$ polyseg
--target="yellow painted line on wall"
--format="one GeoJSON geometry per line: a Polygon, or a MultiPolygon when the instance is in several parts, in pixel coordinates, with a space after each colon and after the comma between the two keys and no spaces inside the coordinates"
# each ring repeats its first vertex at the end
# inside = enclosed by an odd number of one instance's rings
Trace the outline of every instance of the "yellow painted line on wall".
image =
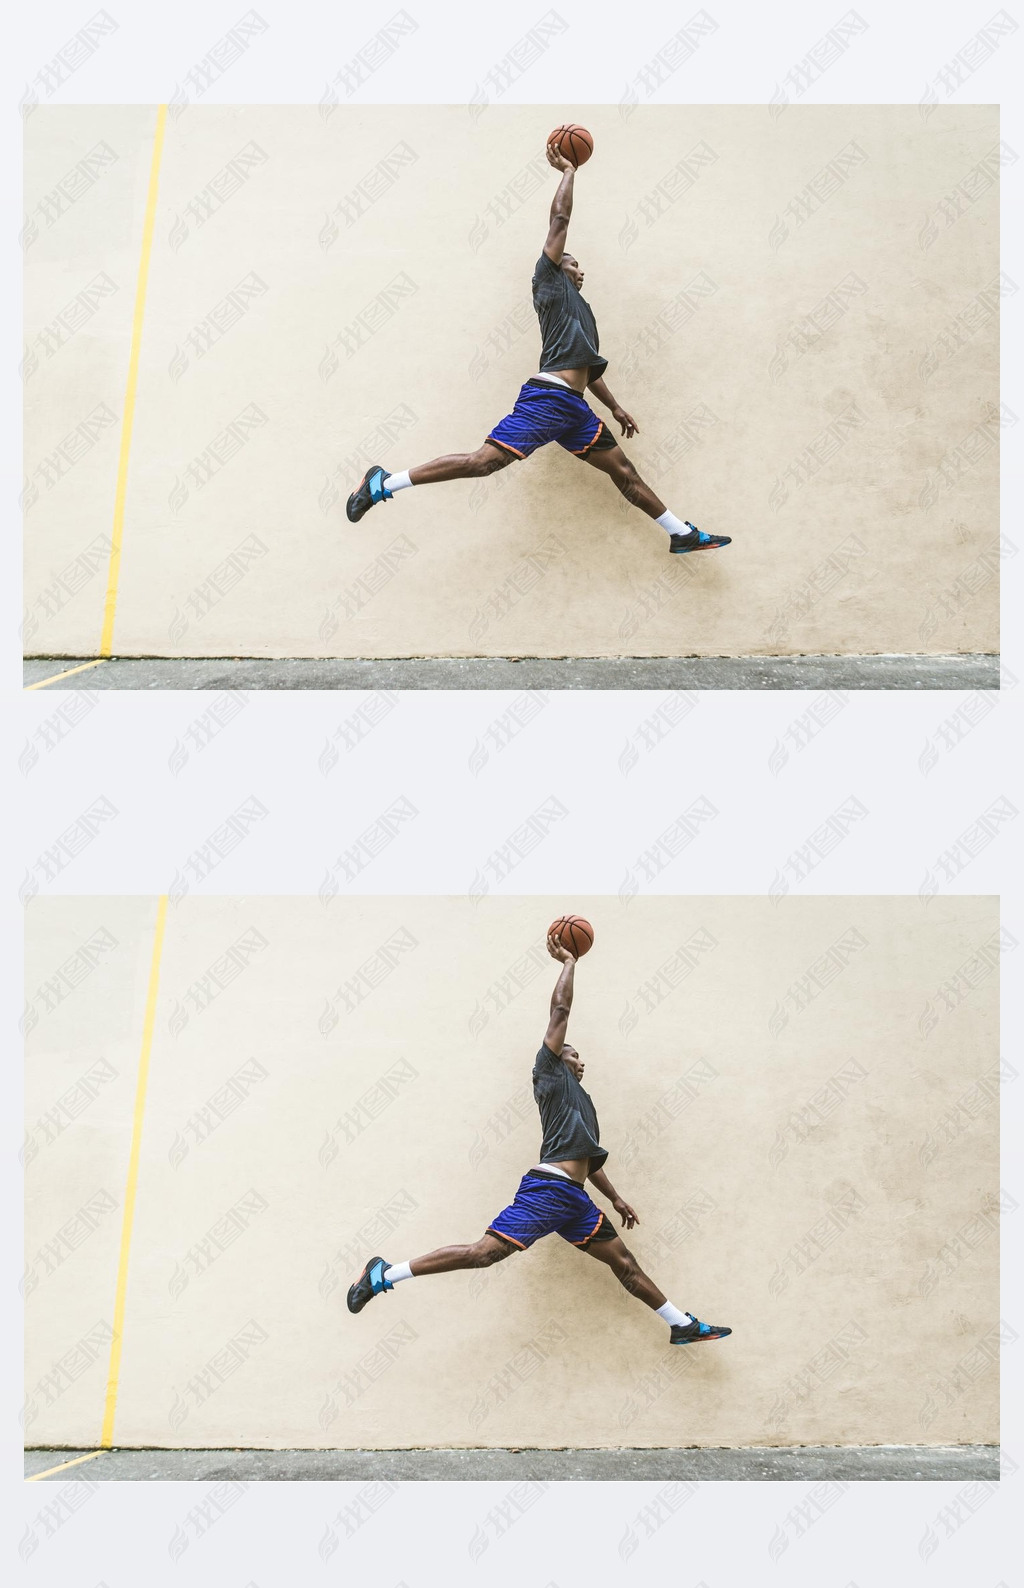
{"type": "Polygon", "coordinates": [[[100,657],[81,664],[57,674],[25,686],[25,691],[37,690],[80,672],[99,665],[108,658],[100,657]]]}
{"type": "Polygon", "coordinates": [[[101,1448],[109,1448],[112,1442],[119,1384],[128,1270],[139,1166],[150,1057],[154,1032],[161,960],[168,903],[168,896],[162,896],[158,904],[137,1080],[132,1133],[124,1206],[113,1320],[113,1328],[101,1441],[101,1448]]]}
{"type": "Polygon", "coordinates": [[[103,1453],[103,1449],[99,1449],[27,1477],[25,1481],[39,1481],[49,1477],[56,1473],[90,1460],[103,1453]]]}
{"type": "Polygon", "coordinates": [[[159,176],[168,107],[162,104],[158,109],[151,164],[135,302],[116,488],[112,539],[100,650],[101,660],[111,655],[120,570],[127,482],[141,346],[142,328],[156,214],[159,176]]]}

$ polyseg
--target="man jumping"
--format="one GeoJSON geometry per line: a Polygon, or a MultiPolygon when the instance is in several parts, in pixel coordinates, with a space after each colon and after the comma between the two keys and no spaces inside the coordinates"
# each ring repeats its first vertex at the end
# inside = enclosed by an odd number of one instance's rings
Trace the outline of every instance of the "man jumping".
{"type": "Polygon", "coordinates": [[[552,995],[548,1027],[533,1069],[533,1087],[541,1118],[543,1138],[539,1162],[523,1176],[513,1202],[491,1222],[482,1236],[472,1244],[444,1247],[414,1259],[393,1264],[381,1256],[372,1257],[348,1292],[347,1309],[356,1314],[374,1297],[391,1291],[399,1281],[457,1270],[489,1267],[553,1232],[610,1267],[619,1282],[658,1314],[670,1327],[670,1344],[679,1345],[720,1339],[732,1333],[729,1327],[707,1324],[673,1306],[643,1270],[585,1188],[587,1178],[608,1200],[628,1230],[639,1222],[636,1212],[616,1191],[602,1168],[609,1154],[599,1145],[599,1124],[593,1102],[581,1084],[585,1067],[577,1051],[565,1041],[574,988],[575,959],[554,935],[548,935],[548,952],[563,964],[552,995]]]}
{"type": "Polygon", "coordinates": [[[347,502],[347,519],[357,523],[374,504],[390,501],[397,490],[443,481],[489,475],[552,441],[607,474],[628,502],[638,506],[668,533],[671,553],[685,553],[728,546],[731,537],[703,533],[690,522],[679,520],[642,479],[606,425],[596,416],[583,395],[588,388],[611,412],[624,437],[631,438],[639,429],[634,419],[615,399],[602,377],[609,361],[599,356],[599,339],[592,308],[582,296],[584,273],[577,259],[564,250],[572,208],[575,168],[552,141],[547,147],[547,160],[563,174],[551,206],[548,236],[532,278],[533,302],[540,321],[542,344],[539,373],[526,380],[512,412],[497,424],[477,451],[443,456],[408,470],[390,473],[380,465],[372,465],[347,502]]]}

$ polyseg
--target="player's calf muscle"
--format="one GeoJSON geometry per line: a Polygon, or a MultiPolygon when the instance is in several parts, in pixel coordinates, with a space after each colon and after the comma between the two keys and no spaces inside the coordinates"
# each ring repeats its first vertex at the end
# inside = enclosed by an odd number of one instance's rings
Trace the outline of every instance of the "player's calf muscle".
{"type": "Polygon", "coordinates": [[[632,463],[627,460],[623,472],[615,480],[621,493],[631,505],[635,505],[650,513],[656,513],[664,510],[662,505],[649,486],[639,475],[632,463]]]}
{"type": "Polygon", "coordinates": [[[461,478],[469,478],[489,475],[513,460],[508,456],[502,455],[490,449],[479,449],[475,452],[444,455],[409,470],[412,484],[417,485],[461,478]]]}
{"type": "Polygon", "coordinates": [[[486,1235],[474,1243],[440,1248],[412,1260],[411,1265],[413,1275],[418,1276],[452,1271],[464,1268],[479,1268],[488,1267],[510,1255],[514,1248],[492,1236],[486,1235]]]}

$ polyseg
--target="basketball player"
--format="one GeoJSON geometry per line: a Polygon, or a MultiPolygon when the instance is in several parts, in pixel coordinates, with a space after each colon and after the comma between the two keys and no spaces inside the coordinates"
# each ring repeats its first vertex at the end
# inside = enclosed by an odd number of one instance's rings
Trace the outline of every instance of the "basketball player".
{"type": "Polygon", "coordinates": [[[443,456],[408,470],[390,473],[380,465],[371,466],[347,503],[347,519],[357,523],[374,504],[390,501],[398,490],[449,480],[490,475],[552,441],[608,475],[625,498],[646,513],[667,533],[670,553],[701,551],[729,545],[731,537],[704,533],[688,521],[680,521],[641,478],[604,421],[597,417],[583,395],[589,389],[609,410],[623,437],[630,438],[639,430],[635,420],[616,400],[603,378],[608,361],[600,355],[598,333],[592,309],[582,295],[584,273],[577,259],[564,249],[572,209],[575,168],[553,139],[546,148],[548,162],[562,174],[551,208],[548,235],[532,278],[533,302],[540,321],[542,344],[539,372],[523,384],[512,413],[501,419],[476,451],[443,456]]]}
{"type": "Polygon", "coordinates": [[[627,1230],[640,1222],[634,1209],[614,1188],[603,1168],[609,1153],[600,1146],[598,1119],[592,1100],[581,1084],[585,1066],[577,1051],[565,1041],[573,995],[576,958],[553,933],[547,939],[548,952],[562,964],[551,1000],[549,1023],[533,1068],[533,1089],[540,1113],[543,1137],[538,1162],[523,1176],[513,1202],[494,1218],[482,1236],[473,1243],[440,1248],[420,1257],[392,1264],[380,1256],[372,1257],[348,1292],[347,1309],[356,1314],[374,1297],[390,1292],[398,1282],[460,1269],[484,1268],[527,1249],[544,1236],[557,1232],[564,1240],[607,1265],[626,1290],[649,1306],[670,1328],[670,1345],[681,1345],[721,1339],[731,1333],[731,1328],[707,1324],[675,1307],[644,1272],[607,1217],[587,1195],[587,1179],[609,1202],[627,1230]]]}

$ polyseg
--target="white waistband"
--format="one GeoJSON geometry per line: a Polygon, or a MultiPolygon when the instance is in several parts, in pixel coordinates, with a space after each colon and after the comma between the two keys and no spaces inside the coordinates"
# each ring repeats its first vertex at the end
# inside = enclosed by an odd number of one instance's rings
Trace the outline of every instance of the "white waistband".
{"type": "Polygon", "coordinates": [[[570,390],[575,389],[566,381],[559,376],[548,373],[539,373],[532,378],[547,382],[556,383],[570,390]]]}
{"type": "Polygon", "coordinates": [[[552,1173],[567,1179],[575,1183],[572,1176],[558,1166],[550,1164],[539,1164],[533,1167],[536,1170],[540,1170],[546,1173],[552,1173]]]}

